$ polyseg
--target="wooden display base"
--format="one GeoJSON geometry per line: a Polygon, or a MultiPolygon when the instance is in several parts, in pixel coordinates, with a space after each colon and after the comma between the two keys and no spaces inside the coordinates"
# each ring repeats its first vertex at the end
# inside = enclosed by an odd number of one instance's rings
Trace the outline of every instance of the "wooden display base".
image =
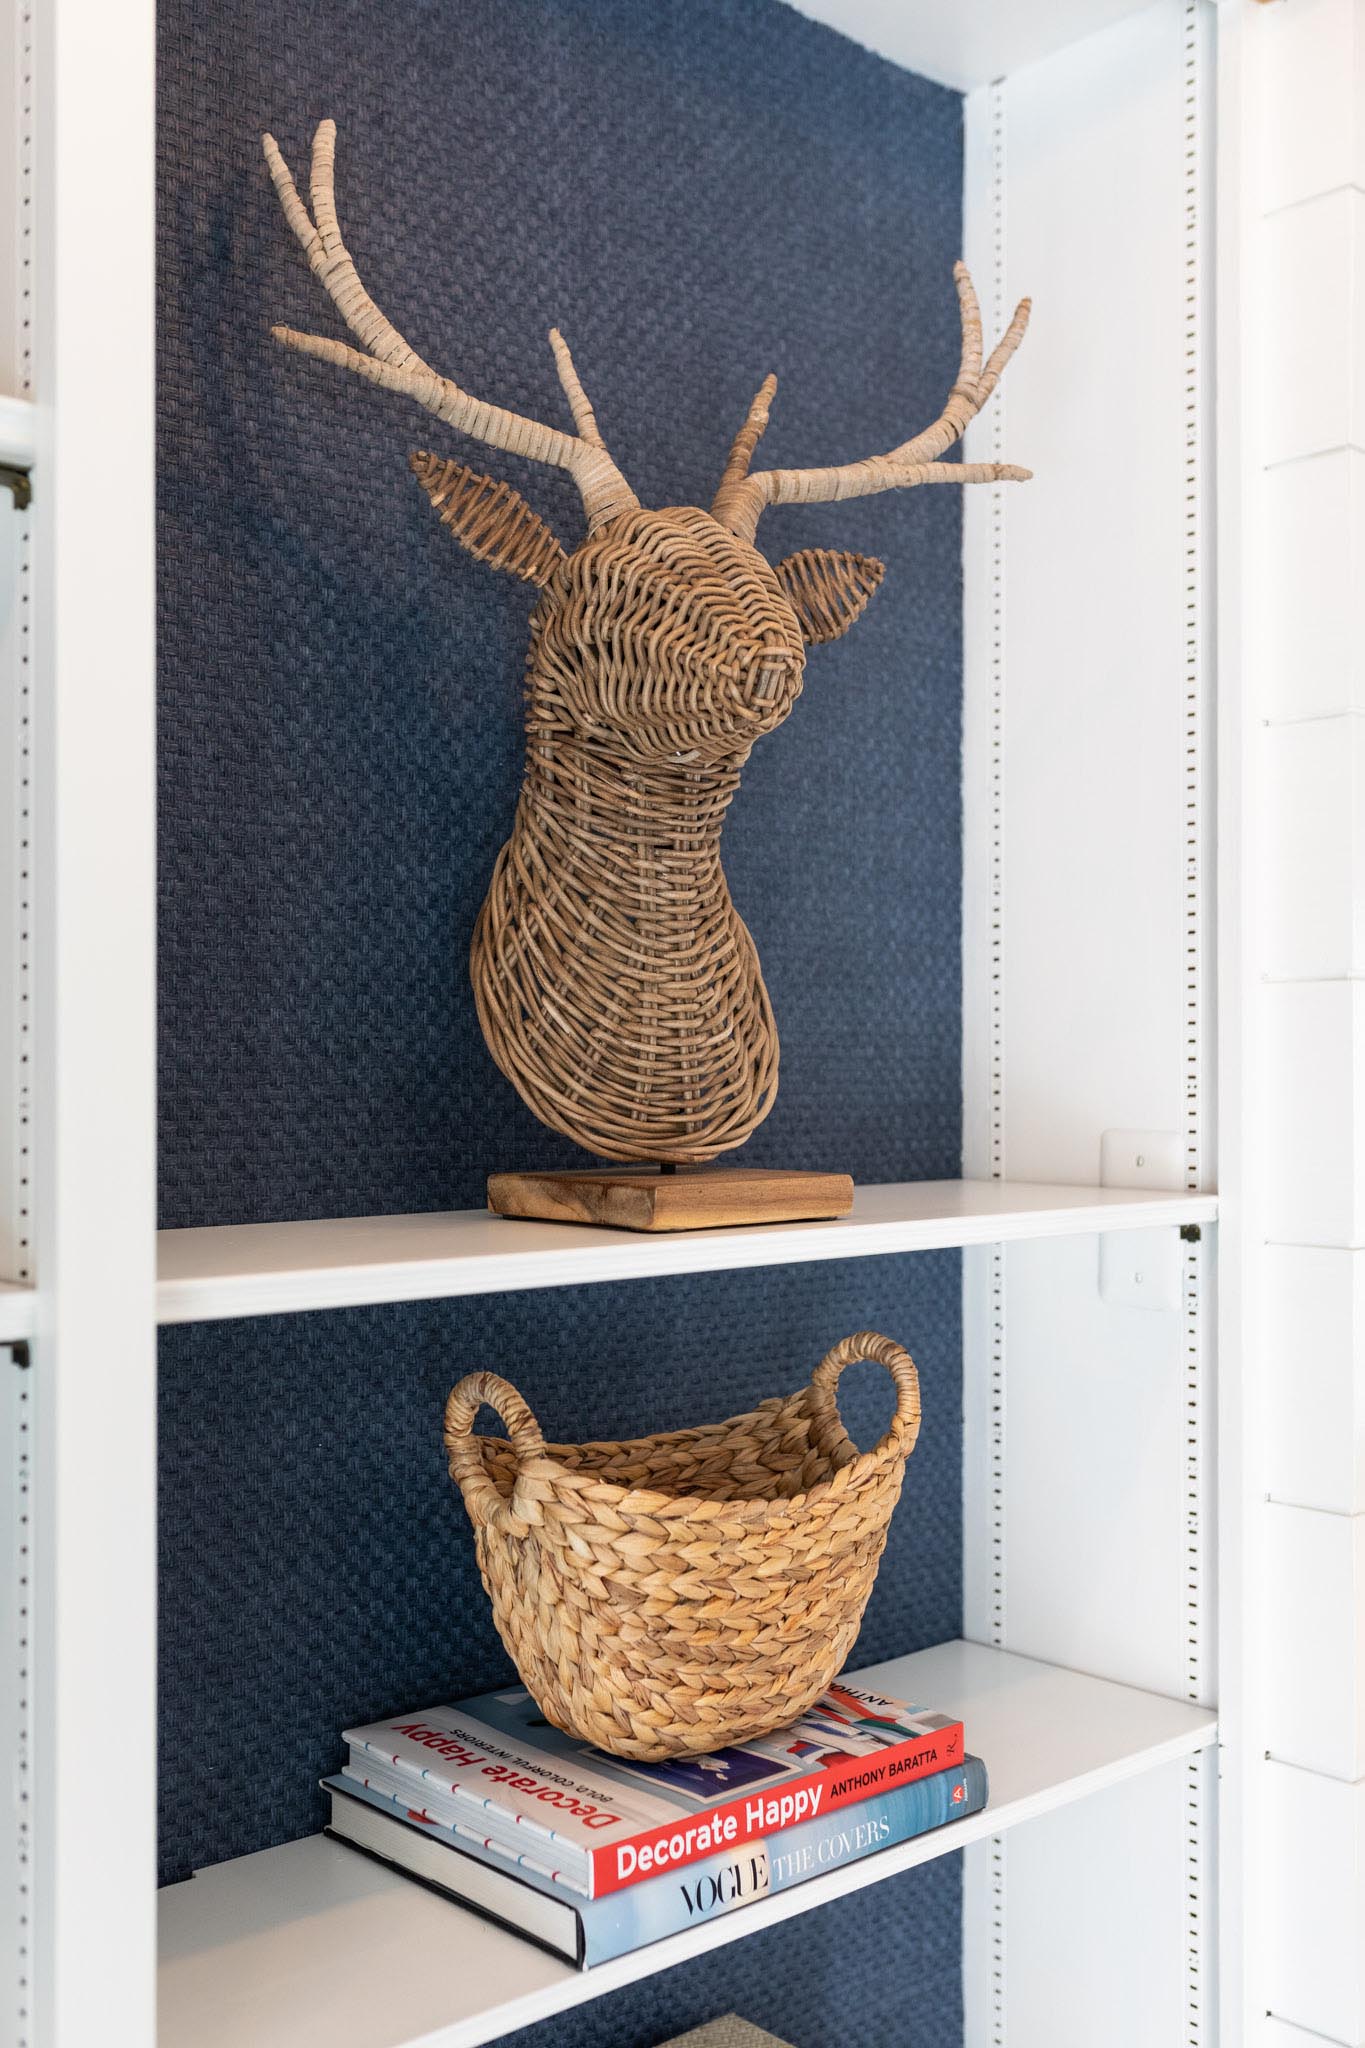
{"type": "Polygon", "coordinates": [[[488,1177],[488,1206],[494,1213],[508,1217],[601,1225],[636,1231],[659,1232],[737,1225],[835,1219],[850,1212],[854,1184],[848,1174],[741,1168],[694,1168],[668,1172],[644,1166],[546,1173],[500,1173],[488,1177]]]}

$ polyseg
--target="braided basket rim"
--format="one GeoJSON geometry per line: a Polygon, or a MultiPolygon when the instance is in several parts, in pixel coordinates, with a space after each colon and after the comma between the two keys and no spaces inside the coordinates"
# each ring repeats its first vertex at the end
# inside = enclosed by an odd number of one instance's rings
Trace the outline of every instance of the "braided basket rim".
{"type": "MultiPolygon", "coordinates": [[[[918,1435],[918,1418],[911,1424],[896,1416],[876,1444],[859,1452],[804,1491],[788,1494],[719,1495],[654,1491],[643,1487],[629,1487],[560,1462],[558,1454],[610,1450],[630,1452],[691,1431],[658,1432],[628,1440],[601,1439],[572,1443],[545,1443],[543,1453],[519,1460],[521,1474],[528,1478],[549,1479],[570,1492],[588,1494],[600,1504],[661,1519],[700,1511],[717,1516],[753,1508],[770,1514],[799,1511],[836,1489],[845,1490],[877,1466],[908,1460],[918,1435]],[[902,1443],[908,1435],[910,1442],[902,1451],[902,1443]]],[[[718,1433],[806,1399],[808,1387],[787,1396],[773,1397],[705,1428],[718,1433]]],[[[497,1482],[481,1447],[512,1450],[509,1438],[473,1433],[468,1440],[479,1448],[488,1479],[497,1482]]],[[[844,1442],[853,1443],[844,1431],[844,1442]]]]}

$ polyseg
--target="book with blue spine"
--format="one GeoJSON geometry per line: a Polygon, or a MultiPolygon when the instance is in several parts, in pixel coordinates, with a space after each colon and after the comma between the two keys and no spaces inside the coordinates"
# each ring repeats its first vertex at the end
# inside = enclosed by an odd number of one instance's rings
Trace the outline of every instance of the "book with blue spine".
{"type": "Polygon", "coordinates": [[[341,1774],[322,1781],[331,1798],[330,1835],[533,1940],[581,1968],[592,1967],[800,1884],[810,1878],[881,1852],[984,1808],[988,1798],[987,1772],[979,1758],[968,1755],[958,1764],[847,1807],[744,1842],[742,1846],[592,1899],[551,1873],[538,1859],[407,1806],[402,1800],[341,1774]]]}

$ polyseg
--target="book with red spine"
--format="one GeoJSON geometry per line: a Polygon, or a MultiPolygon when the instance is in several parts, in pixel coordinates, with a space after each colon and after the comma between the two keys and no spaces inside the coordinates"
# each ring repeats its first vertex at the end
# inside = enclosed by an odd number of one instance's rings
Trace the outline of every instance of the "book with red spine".
{"type": "Polygon", "coordinates": [[[350,1753],[344,1775],[447,1826],[468,1830],[583,1896],[593,1899],[860,1803],[963,1761],[964,1731],[960,1720],[878,1695],[847,1677],[836,1682],[799,1721],[770,1735],[703,1755],[641,1765],[615,1758],[550,1726],[521,1686],[346,1730],[350,1753]]]}

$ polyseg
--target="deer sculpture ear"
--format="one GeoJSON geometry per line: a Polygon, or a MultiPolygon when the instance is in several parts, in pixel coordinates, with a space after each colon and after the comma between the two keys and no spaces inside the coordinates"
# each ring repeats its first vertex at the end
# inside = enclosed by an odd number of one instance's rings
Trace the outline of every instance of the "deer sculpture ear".
{"type": "Polygon", "coordinates": [[[842,636],[858,620],[886,572],[880,560],[842,551],[809,548],[785,558],[774,571],[795,612],[806,644],[828,643],[842,636]]]}
{"type": "Polygon", "coordinates": [[[565,557],[562,547],[548,526],[510,485],[472,471],[460,463],[417,451],[409,457],[413,473],[430,498],[442,521],[473,556],[543,589],[565,557]]]}

